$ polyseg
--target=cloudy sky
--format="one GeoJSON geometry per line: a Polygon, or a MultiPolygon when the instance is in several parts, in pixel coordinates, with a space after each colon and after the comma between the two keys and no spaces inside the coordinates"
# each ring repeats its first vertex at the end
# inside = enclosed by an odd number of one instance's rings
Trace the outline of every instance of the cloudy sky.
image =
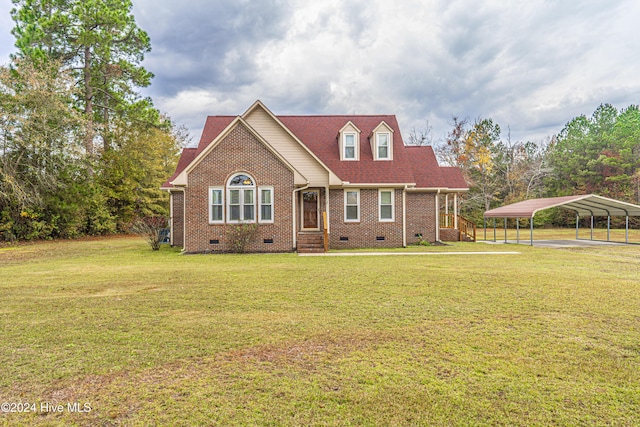
{"type": "MultiPolygon", "coordinates": [[[[158,108],[189,128],[196,142],[207,115],[242,113],[258,98],[276,114],[396,114],[405,140],[411,128],[424,129],[428,120],[434,140],[443,139],[451,128],[452,116],[470,119],[489,117],[502,126],[504,139],[509,127],[512,140],[541,140],[560,131],[568,120],[581,114],[590,115],[599,104],[607,102],[619,108],[640,103],[640,2],[636,0],[322,0],[192,0],[183,3],[172,0],[134,0],[133,12],[140,27],[150,34],[153,49],[143,64],[156,75],[151,87],[144,89],[141,94],[152,97],[158,108]]],[[[7,63],[13,44],[10,0],[0,0],[0,63],[7,63]]]]}

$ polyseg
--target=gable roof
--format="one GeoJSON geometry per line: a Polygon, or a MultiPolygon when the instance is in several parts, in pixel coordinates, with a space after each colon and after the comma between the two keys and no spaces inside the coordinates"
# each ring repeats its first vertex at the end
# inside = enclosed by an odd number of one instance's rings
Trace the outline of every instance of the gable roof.
{"type": "Polygon", "coordinates": [[[468,185],[460,168],[456,167],[446,166],[448,167],[440,167],[445,182],[449,189],[461,189],[466,190],[468,189],[468,185]]]}
{"type": "MultiPolygon", "coordinates": [[[[330,115],[308,116],[274,116],[289,133],[293,136],[318,160],[345,184],[354,185],[368,185],[379,184],[400,185],[428,189],[453,189],[464,192],[468,187],[459,169],[454,167],[440,167],[431,146],[405,146],[395,115],[330,115]],[[349,122],[361,131],[360,144],[360,158],[356,161],[341,161],[338,140],[340,132],[349,122]],[[393,160],[374,160],[370,139],[373,133],[382,123],[392,130],[393,160]]],[[[161,188],[168,189],[173,188],[172,181],[206,150],[209,145],[238,117],[230,116],[208,116],[197,148],[184,148],[176,172],[161,188]]]]}
{"type": "Polygon", "coordinates": [[[194,160],[197,154],[197,148],[193,148],[187,147],[182,150],[176,169],[175,173],[161,186],[161,189],[169,189],[174,188],[172,183],[175,178],[194,160]]]}
{"type": "Polygon", "coordinates": [[[442,169],[438,164],[436,157],[431,146],[407,146],[405,149],[410,159],[410,163],[416,180],[416,187],[423,188],[440,188],[447,187],[447,184],[442,173],[442,169]]]}

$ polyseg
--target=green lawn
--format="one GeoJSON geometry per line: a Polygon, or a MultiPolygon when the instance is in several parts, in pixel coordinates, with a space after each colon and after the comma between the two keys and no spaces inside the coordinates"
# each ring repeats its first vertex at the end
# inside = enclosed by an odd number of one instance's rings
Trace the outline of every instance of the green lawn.
{"type": "Polygon", "coordinates": [[[427,251],[519,251],[511,255],[459,255],[384,257],[299,257],[295,254],[227,255],[183,255],[167,246],[154,254],[140,238],[121,237],[69,242],[49,242],[0,248],[0,402],[35,402],[36,413],[0,413],[1,425],[187,425],[321,425],[368,426],[391,425],[493,425],[516,426],[549,425],[640,425],[640,246],[557,249],[463,243],[442,247],[418,248],[427,251]],[[62,404],[63,412],[42,412],[41,408],[62,404]],[[74,406],[89,412],[71,413],[74,406]]]}

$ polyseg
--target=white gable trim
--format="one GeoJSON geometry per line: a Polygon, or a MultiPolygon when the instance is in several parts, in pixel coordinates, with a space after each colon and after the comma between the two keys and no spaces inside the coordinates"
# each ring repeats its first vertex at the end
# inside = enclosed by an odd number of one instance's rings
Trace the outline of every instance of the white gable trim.
{"type": "Polygon", "coordinates": [[[188,174],[223,140],[240,124],[244,126],[251,134],[271,152],[289,169],[294,173],[294,182],[300,185],[309,181],[297,170],[276,150],[259,134],[240,116],[238,116],[194,159],[171,183],[175,186],[188,186],[188,174]]]}
{"type": "Polygon", "coordinates": [[[354,128],[358,133],[361,133],[361,130],[350,120],[338,131],[341,133],[347,128],[350,126],[354,128]]]}
{"type": "Polygon", "coordinates": [[[270,118],[271,118],[295,141],[323,168],[328,172],[330,185],[340,185],[342,182],[340,178],[327,166],[292,132],[259,100],[258,100],[241,116],[244,118],[248,117],[255,109],[260,108],[264,110],[270,118]]]}

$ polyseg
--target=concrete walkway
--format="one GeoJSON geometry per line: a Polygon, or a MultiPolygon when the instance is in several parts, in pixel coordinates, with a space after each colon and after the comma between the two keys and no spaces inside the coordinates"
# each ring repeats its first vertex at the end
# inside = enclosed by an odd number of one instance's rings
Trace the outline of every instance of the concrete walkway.
{"type": "Polygon", "coordinates": [[[411,256],[420,255],[517,255],[521,254],[520,252],[512,251],[473,252],[467,251],[463,252],[458,252],[338,252],[316,253],[299,253],[298,256],[315,256],[334,257],[357,256],[402,256],[413,255],[411,256]]]}

